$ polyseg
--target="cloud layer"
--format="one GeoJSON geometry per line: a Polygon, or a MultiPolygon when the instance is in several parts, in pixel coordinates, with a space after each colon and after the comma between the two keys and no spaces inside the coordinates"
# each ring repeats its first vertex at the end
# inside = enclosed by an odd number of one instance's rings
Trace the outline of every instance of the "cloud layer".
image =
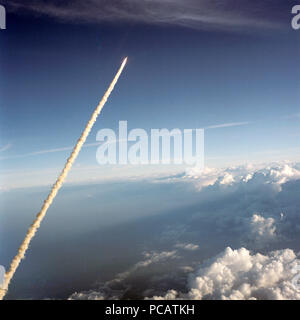
{"type": "Polygon", "coordinates": [[[46,15],[58,18],[65,21],[88,22],[96,23],[101,22],[129,22],[155,24],[175,25],[199,29],[223,28],[233,29],[262,27],[263,28],[273,28],[282,25],[289,13],[291,7],[287,1],[284,3],[278,0],[256,1],[243,0],[239,1],[232,0],[222,1],[218,0],[214,1],[180,0],[119,0],[115,1],[93,0],[82,1],[76,0],[71,2],[51,1],[46,1],[30,0],[25,2],[18,0],[3,1],[10,10],[29,11],[38,14],[46,15]]]}
{"type": "Polygon", "coordinates": [[[298,253],[300,249],[299,243],[300,215],[299,211],[300,167],[299,163],[284,163],[261,166],[243,166],[224,169],[188,169],[185,173],[154,181],[161,188],[164,183],[170,188],[178,184],[195,186],[195,200],[188,209],[180,209],[178,213],[173,212],[163,218],[159,217],[153,223],[154,229],[147,223],[152,241],[144,246],[163,247],[164,251],[145,254],[145,259],[138,262],[126,271],[116,276],[109,284],[109,291],[107,285],[91,292],[77,293],[72,298],[92,299],[98,297],[113,299],[128,297],[126,292],[134,287],[135,292],[139,291],[138,296],[151,299],[300,299],[300,293],[294,281],[300,267],[298,253]],[[142,279],[138,288],[136,284],[137,279],[142,279]],[[119,286],[115,287],[116,282],[119,286]]]}

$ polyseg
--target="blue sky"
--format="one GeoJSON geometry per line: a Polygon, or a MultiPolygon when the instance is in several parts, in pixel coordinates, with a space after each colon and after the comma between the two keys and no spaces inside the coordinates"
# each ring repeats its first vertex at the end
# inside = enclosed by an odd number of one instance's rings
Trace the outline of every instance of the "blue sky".
{"type": "MultiPolygon", "coordinates": [[[[230,11],[231,1],[221,13],[216,9],[216,16],[208,18],[216,23],[195,22],[190,16],[183,24],[173,9],[178,22],[165,24],[149,20],[146,10],[130,20],[124,12],[110,20],[105,16],[105,11],[96,22],[92,8],[86,10],[86,18],[74,18],[77,5],[72,6],[67,16],[61,14],[58,7],[49,5],[48,12],[41,8],[33,0],[31,10],[23,11],[21,2],[13,1],[8,11],[7,29],[0,34],[1,56],[1,114],[0,167],[2,172],[16,172],[15,179],[23,172],[61,168],[70,150],[64,149],[73,145],[124,57],[129,57],[125,71],[89,137],[87,143],[96,143],[96,132],[102,128],[117,129],[119,120],[127,120],[129,128],[143,128],[149,132],[151,128],[200,128],[215,127],[205,130],[206,166],[222,166],[240,163],[299,159],[299,74],[296,69],[299,53],[299,34],[290,27],[291,14],[287,3],[276,1],[272,10],[262,6],[259,15],[252,15],[251,6],[247,1],[236,11],[230,11]],[[58,151],[49,153],[35,154],[47,150],[58,151]],[[237,18],[244,15],[243,22],[237,18]],[[228,12],[233,15],[231,22],[228,12]]],[[[77,165],[97,167],[96,156],[96,146],[82,149],[77,165]]],[[[158,13],[162,15],[165,9],[161,7],[158,13]]],[[[171,1],[175,9],[178,1],[171,1]]],[[[140,168],[142,172],[150,169],[140,168]]],[[[111,169],[98,168],[107,171],[111,169]]]]}

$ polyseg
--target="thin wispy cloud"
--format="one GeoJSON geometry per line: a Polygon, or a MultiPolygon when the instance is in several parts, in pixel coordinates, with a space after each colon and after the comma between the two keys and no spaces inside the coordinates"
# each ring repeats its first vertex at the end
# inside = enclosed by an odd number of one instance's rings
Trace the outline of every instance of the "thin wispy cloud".
{"type": "MultiPolygon", "coordinates": [[[[41,150],[27,153],[23,154],[8,156],[4,156],[0,157],[0,160],[10,159],[14,159],[28,157],[33,156],[59,152],[68,151],[72,150],[74,148],[72,146],[68,146],[66,147],[62,147],[50,149],[41,150]]],[[[83,148],[95,147],[96,146],[103,145],[116,144],[116,143],[125,141],[127,140],[121,139],[117,139],[119,140],[114,140],[110,141],[102,142],[89,143],[84,145],[83,148]]],[[[3,149],[0,149],[0,152],[6,150],[4,146],[3,149]]]]}
{"type": "Polygon", "coordinates": [[[300,112],[298,113],[292,114],[284,116],[283,119],[300,119],[300,112]]]}
{"type": "MultiPolygon", "coordinates": [[[[72,146],[69,146],[65,147],[61,147],[55,148],[36,151],[23,154],[7,156],[4,156],[0,157],[0,160],[13,159],[21,158],[40,155],[60,152],[72,150],[73,148],[72,146]]],[[[244,126],[249,124],[252,122],[233,122],[231,123],[226,123],[209,126],[204,128],[205,129],[209,129],[226,128],[238,126],[244,126]]],[[[125,141],[127,141],[123,139],[119,139],[115,140],[102,142],[89,143],[84,145],[83,148],[86,148],[98,146],[103,144],[105,145],[114,144],[125,141]]],[[[12,145],[7,145],[0,149],[0,152],[4,151],[10,148],[11,146],[12,145]]]]}
{"type": "Polygon", "coordinates": [[[57,18],[64,21],[74,22],[93,23],[111,22],[116,23],[129,21],[138,23],[174,25],[198,29],[211,29],[222,28],[237,29],[250,27],[253,28],[273,28],[279,27],[285,24],[286,14],[290,14],[290,6],[286,0],[285,4],[278,0],[267,0],[263,1],[253,0],[242,0],[238,1],[232,0],[223,1],[219,0],[214,1],[206,0],[199,1],[195,0],[120,0],[111,1],[99,0],[84,0],[86,1],[75,0],[71,2],[64,2],[56,0],[49,1],[29,0],[25,2],[20,0],[7,0],[3,2],[9,10],[25,12],[31,12],[40,15],[44,15],[57,18]]]}
{"type": "Polygon", "coordinates": [[[206,129],[210,129],[225,128],[231,127],[242,126],[248,125],[252,122],[234,122],[230,123],[226,123],[214,125],[212,125],[204,128],[206,129]]]}
{"type": "Polygon", "coordinates": [[[1,147],[0,148],[0,152],[3,152],[11,148],[12,147],[12,143],[11,145],[10,143],[5,145],[1,147]]]}
{"type": "MultiPolygon", "coordinates": [[[[31,152],[23,154],[8,156],[4,156],[0,157],[0,160],[10,159],[14,159],[27,157],[45,154],[60,152],[72,150],[74,148],[71,146],[67,146],[69,147],[64,147],[58,148],[48,149],[31,152]]],[[[102,144],[100,143],[91,143],[83,146],[84,147],[92,147],[102,144]]],[[[0,151],[1,153],[1,148],[0,151]]]]}

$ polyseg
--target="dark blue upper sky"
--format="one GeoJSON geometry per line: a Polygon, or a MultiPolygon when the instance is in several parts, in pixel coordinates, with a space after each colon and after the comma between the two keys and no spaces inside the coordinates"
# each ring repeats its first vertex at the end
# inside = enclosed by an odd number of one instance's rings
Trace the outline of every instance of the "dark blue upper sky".
{"type": "MultiPolygon", "coordinates": [[[[29,1],[26,9],[21,1],[0,2],[7,6],[7,29],[0,32],[0,86],[1,170],[30,169],[61,166],[68,151],[47,153],[25,157],[16,157],[30,153],[72,146],[112,78],[123,58],[128,55],[128,64],[114,92],[89,137],[88,142],[96,142],[96,132],[103,127],[117,129],[119,120],[127,120],[129,128],[182,128],[199,128],[221,125],[225,127],[206,129],[206,165],[219,165],[238,161],[293,160],[299,158],[299,73],[298,69],[300,31],[293,30],[290,25],[292,1],[266,1],[263,6],[259,1],[226,1],[221,5],[197,6],[195,1],[187,0],[188,6],[177,0],[164,2],[164,6],[153,0],[151,11],[144,0],[136,7],[131,7],[135,1],[116,1],[116,7],[110,6],[101,1],[90,1],[88,6],[74,0],[58,7],[55,2],[43,2],[29,1]],[[168,14],[167,2],[171,6],[168,14]]],[[[84,149],[79,159],[80,163],[96,165],[96,147],[84,149]]]]}

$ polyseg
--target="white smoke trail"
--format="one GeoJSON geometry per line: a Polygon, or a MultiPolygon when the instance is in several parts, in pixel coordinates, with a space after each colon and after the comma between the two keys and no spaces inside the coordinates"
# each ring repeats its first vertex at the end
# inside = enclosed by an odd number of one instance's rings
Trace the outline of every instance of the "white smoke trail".
{"type": "Polygon", "coordinates": [[[17,254],[11,262],[10,269],[6,272],[4,282],[1,290],[0,291],[0,300],[3,299],[8,289],[10,283],[21,261],[24,257],[27,250],[32,239],[39,228],[42,221],[47,211],[67,176],[67,175],[70,170],[82,147],[97,118],[100,113],[119,78],[124,68],[127,61],[127,56],[123,61],[118,71],[106,92],[93,113],[90,119],[82,133],[65,165],[65,166],[53,187],[52,188],[40,211],[37,215],[35,220],[28,230],[25,238],[19,248],[17,254]]]}

